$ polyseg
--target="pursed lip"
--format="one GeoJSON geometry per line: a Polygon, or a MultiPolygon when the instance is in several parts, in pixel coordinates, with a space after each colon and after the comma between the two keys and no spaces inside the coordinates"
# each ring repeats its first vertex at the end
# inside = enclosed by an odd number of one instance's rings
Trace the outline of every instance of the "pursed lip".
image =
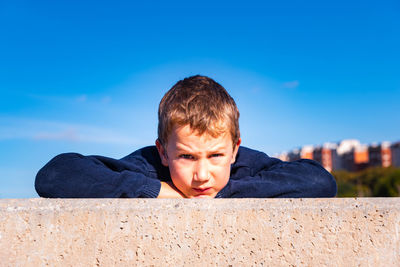
{"type": "Polygon", "coordinates": [[[211,190],[211,187],[206,187],[204,188],[193,188],[193,190],[199,193],[205,193],[211,190]]]}

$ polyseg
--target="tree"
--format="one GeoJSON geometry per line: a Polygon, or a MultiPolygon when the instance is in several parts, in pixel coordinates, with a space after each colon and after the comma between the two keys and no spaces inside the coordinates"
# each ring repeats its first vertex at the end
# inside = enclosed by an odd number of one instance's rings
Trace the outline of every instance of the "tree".
{"type": "Polygon", "coordinates": [[[358,172],[336,171],[332,173],[336,179],[338,184],[338,197],[395,197],[400,196],[400,168],[389,167],[391,168],[374,167],[376,168],[369,168],[358,172]]]}

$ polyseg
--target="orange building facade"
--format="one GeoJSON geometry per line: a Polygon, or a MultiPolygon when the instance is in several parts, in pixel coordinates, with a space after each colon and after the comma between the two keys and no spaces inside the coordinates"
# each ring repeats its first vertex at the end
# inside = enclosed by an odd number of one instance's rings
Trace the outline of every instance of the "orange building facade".
{"type": "Polygon", "coordinates": [[[315,147],[310,145],[304,146],[300,149],[296,149],[287,153],[278,156],[283,160],[293,161],[301,158],[314,160],[320,163],[329,172],[341,169],[351,171],[356,171],[375,166],[385,167],[394,166],[400,167],[400,142],[392,144],[388,142],[383,142],[379,144],[363,145],[357,140],[344,140],[337,144],[335,143],[326,143],[322,146],[317,146],[315,147]]]}

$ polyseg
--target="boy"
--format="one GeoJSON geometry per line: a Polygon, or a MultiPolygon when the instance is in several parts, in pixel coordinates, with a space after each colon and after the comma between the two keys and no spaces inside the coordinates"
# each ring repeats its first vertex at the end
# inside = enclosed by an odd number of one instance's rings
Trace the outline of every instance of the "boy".
{"type": "Polygon", "coordinates": [[[196,75],[177,82],[164,96],[159,105],[158,118],[158,138],[155,146],[145,147],[119,160],[98,156],[84,156],[74,153],[61,154],[53,159],[38,172],[35,183],[36,190],[41,197],[101,197],[105,198],[112,197],[193,198],[266,197],[332,197],[336,195],[337,188],[335,180],[324,168],[314,161],[305,159],[294,162],[283,162],[260,152],[239,146],[241,142],[238,122],[239,112],[234,101],[223,87],[210,78],[196,75]]]}

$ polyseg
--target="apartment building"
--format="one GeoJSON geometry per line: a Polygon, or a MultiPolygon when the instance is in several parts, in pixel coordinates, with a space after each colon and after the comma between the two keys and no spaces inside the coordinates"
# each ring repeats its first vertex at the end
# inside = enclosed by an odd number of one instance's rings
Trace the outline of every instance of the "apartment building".
{"type": "Polygon", "coordinates": [[[391,146],[392,158],[392,165],[396,167],[400,167],[400,141],[395,143],[394,142],[391,146]]]}
{"type": "Polygon", "coordinates": [[[388,167],[392,165],[392,157],[391,144],[388,142],[383,142],[380,144],[375,144],[377,143],[372,144],[368,147],[369,161],[369,165],[372,166],[377,166],[388,167]]]}
{"type": "Polygon", "coordinates": [[[342,169],[351,171],[355,171],[358,169],[355,163],[355,153],[356,149],[360,147],[361,145],[359,141],[355,139],[351,139],[347,140],[344,140],[340,142],[337,149],[337,153],[340,159],[340,163],[338,164],[337,169],[342,169]]]}
{"type": "Polygon", "coordinates": [[[301,158],[308,159],[312,159],[319,162],[323,167],[329,171],[338,170],[358,171],[370,167],[379,166],[384,167],[395,166],[400,167],[400,142],[392,144],[390,142],[374,143],[370,145],[361,144],[357,139],[350,139],[348,140],[344,140],[337,144],[335,143],[326,143],[321,146],[316,146],[310,145],[304,146],[299,149],[295,149],[287,153],[282,154],[279,156],[282,160],[291,161],[297,160],[301,158]]]}
{"type": "Polygon", "coordinates": [[[389,142],[382,142],[381,145],[381,166],[384,167],[388,167],[392,165],[392,156],[391,143],[389,142]]]}
{"type": "Polygon", "coordinates": [[[288,161],[293,161],[298,160],[302,157],[300,155],[300,151],[299,149],[295,149],[291,151],[288,154],[288,161]]]}
{"type": "Polygon", "coordinates": [[[303,146],[300,151],[300,157],[304,159],[313,159],[313,155],[314,147],[311,145],[306,145],[308,146],[303,146]]]}
{"type": "Polygon", "coordinates": [[[337,154],[337,144],[331,143],[326,143],[322,146],[317,146],[313,151],[313,159],[317,161],[327,170],[331,172],[333,170],[338,168],[340,163],[339,158],[337,154]]]}

